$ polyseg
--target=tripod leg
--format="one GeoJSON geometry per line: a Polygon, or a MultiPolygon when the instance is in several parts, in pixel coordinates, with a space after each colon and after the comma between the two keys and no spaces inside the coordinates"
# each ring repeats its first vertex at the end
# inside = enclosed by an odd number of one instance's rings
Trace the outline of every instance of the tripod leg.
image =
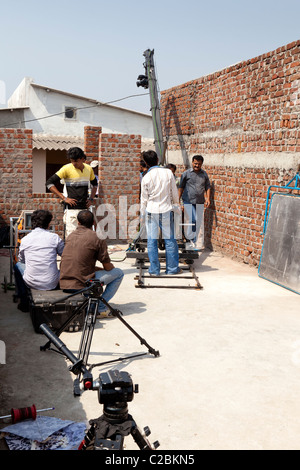
{"type": "Polygon", "coordinates": [[[96,316],[97,318],[99,299],[89,299],[88,304],[86,315],[79,348],[79,352],[78,356],[83,362],[83,363],[87,364],[89,354],[92,341],[92,338],[96,321],[96,316]]]}
{"type": "Polygon", "coordinates": [[[124,437],[120,434],[116,434],[115,438],[113,439],[104,439],[102,438],[100,439],[96,436],[94,444],[94,449],[97,450],[123,450],[124,437]]]}
{"type": "Polygon", "coordinates": [[[141,344],[146,346],[148,349],[149,353],[153,354],[155,357],[159,356],[159,351],[156,350],[149,345],[146,341],[146,340],[141,337],[121,316],[123,314],[118,310],[114,309],[101,297],[100,296],[100,300],[108,307],[111,312],[113,316],[117,317],[136,337],[140,340],[141,344]]]}
{"type": "MultiPolygon", "coordinates": [[[[73,320],[86,306],[88,303],[88,299],[86,299],[81,306],[77,307],[73,313],[60,328],[56,331],[55,332],[56,336],[60,336],[60,335],[73,320]]],[[[51,344],[51,341],[50,341],[45,344],[45,345],[40,347],[40,351],[44,351],[50,348],[51,344]]]]}
{"type": "Polygon", "coordinates": [[[78,314],[84,310],[88,302],[88,299],[85,299],[83,303],[78,307],[76,308],[72,314],[59,329],[55,332],[58,337],[67,327],[73,320],[78,314]]]}
{"type": "MultiPolygon", "coordinates": [[[[98,305],[100,300],[92,298],[89,300],[83,329],[80,342],[78,357],[79,360],[86,365],[88,360],[92,339],[98,311],[98,305]]],[[[80,386],[81,378],[81,374],[79,374],[73,383],[73,388],[74,396],[80,396],[81,394],[80,386]]]]}
{"type": "MultiPolygon", "coordinates": [[[[155,442],[152,447],[148,440],[144,437],[139,429],[136,424],[134,420],[133,419],[132,424],[131,435],[138,446],[140,450],[152,450],[156,449],[160,445],[158,441],[155,442]]],[[[147,429],[148,431],[148,436],[150,433],[150,429],[149,431],[146,427],[145,430],[147,429]]]]}

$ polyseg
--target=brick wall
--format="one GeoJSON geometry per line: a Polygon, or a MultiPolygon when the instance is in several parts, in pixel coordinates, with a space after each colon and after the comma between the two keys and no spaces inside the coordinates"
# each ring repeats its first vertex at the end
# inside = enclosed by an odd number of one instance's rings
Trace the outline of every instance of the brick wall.
{"type": "Polygon", "coordinates": [[[300,40],[274,51],[236,65],[163,92],[161,104],[162,120],[165,134],[168,138],[168,149],[180,148],[180,135],[185,137],[185,146],[190,152],[217,153],[276,151],[300,151],[299,109],[300,101],[300,40]]]}
{"type": "MultiPolygon", "coordinates": [[[[134,205],[139,204],[139,173],[141,153],[141,137],[136,135],[108,134],[101,134],[99,144],[99,203],[104,203],[112,206],[116,212],[116,217],[119,222],[116,226],[116,239],[127,239],[129,225],[136,217],[136,213],[134,209],[134,205]],[[133,210],[130,216],[130,208],[133,210]]],[[[98,210],[98,220],[102,219],[98,210]]]]}
{"type": "Polygon", "coordinates": [[[63,233],[63,225],[61,221],[61,217],[63,210],[61,204],[56,200],[54,196],[47,194],[38,194],[32,193],[32,130],[26,129],[0,129],[0,164],[1,172],[0,189],[2,195],[0,205],[0,226],[9,225],[10,217],[19,217],[23,210],[47,209],[52,211],[54,215],[53,223],[55,230],[61,234],[63,233]]]}
{"type": "MultiPolygon", "coordinates": [[[[57,197],[48,193],[32,193],[32,131],[25,129],[0,129],[0,164],[1,172],[0,189],[2,196],[0,204],[0,226],[9,225],[9,217],[19,217],[23,210],[47,209],[53,213],[53,228],[63,238],[63,207],[57,197]]],[[[127,215],[127,209],[139,202],[139,165],[141,149],[141,137],[132,135],[101,134],[101,127],[89,127],[85,127],[84,143],[84,150],[87,156],[88,163],[95,159],[99,159],[99,175],[101,179],[100,192],[97,205],[104,203],[111,204],[115,208],[117,219],[119,216],[119,199],[121,195],[122,216],[127,215]]],[[[127,233],[122,234],[122,238],[127,240],[127,233]]],[[[121,226],[125,227],[127,220],[123,220],[121,226]]],[[[117,238],[119,234],[119,225],[117,225],[117,238]]]]}
{"type": "Polygon", "coordinates": [[[84,150],[87,157],[87,160],[89,163],[94,160],[98,160],[99,154],[99,138],[102,131],[101,127],[90,126],[86,126],[84,129],[84,150]]]}
{"type": "Polygon", "coordinates": [[[252,264],[258,265],[263,241],[262,233],[266,198],[269,185],[284,185],[294,177],[300,162],[300,43],[299,40],[276,50],[209,75],[162,92],[161,106],[162,122],[168,145],[168,162],[177,164],[179,174],[190,165],[192,156],[197,153],[204,155],[204,168],[209,174],[213,187],[213,204],[205,216],[207,245],[252,264]]]}

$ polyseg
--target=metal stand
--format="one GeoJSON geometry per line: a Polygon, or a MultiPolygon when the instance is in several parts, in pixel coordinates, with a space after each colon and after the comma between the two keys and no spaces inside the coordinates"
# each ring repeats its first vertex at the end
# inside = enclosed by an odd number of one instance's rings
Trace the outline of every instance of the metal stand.
{"type": "Polygon", "coordinates": [[[104,413],[100,418],[89,421],[91,426],[80,446],[80,450],[123,450],[124,438],[131,434],[133,438],[140,450],[154,450],[159,446],[159,442],[157,441],[153,443],[153,448],[146,438],[150,433],[150,429],[147,427],[144,428],[144,436],[141,432],[132,416],[128,412],[128,408],[125,402],[123,406],[113,407],[104,406],[104,413]]]}
{"type": "MultiPolygon", "coordinates": [[[[93,336],[94,329],[98,313],[98,307],[100,302],[103,302],[110,311],[113,316],[118,318],[140,341],[140,343],[148,348],[148,353],[153,354],[155,357],[159,357],[159,352],[150,346],[122,317],[122,313],[118,310],[113,308],[105,301],[101,295],[103,291],[102,284],[98,280],[87,281],[88,287],[86,288],[75,292],[60,300],[54,303],[58,303],[80,293],[87,293],[88,297],[83,302],[80,306],[75,309],[73,313],[59,329],[55,333],[57,337],[61,334],[80,312],[86,309],[86,315],[79,348],[78,360],[82,363],[88,364],[88,359],[93,336]]],[[[128,356],[100,363],[89,365],[87,370],[91,370],[95,367],[101,366],[109,363],[126,360],[146,355],[147,353],[142,353],[140,354],[128,356]]],[[[80,395],[80,389],[81,375],[80,372],[74,382],[74,395],[76,396],[80,395]]],[[[51,350],[51,340],[44,345],[40,347],[40,351],[51,350]]],[[[54,350],[56,352],[60,351],[54,350]]]]}
{"type": "MultiPolygon", "coordinates": [[[[179,252],[179,260],[187,264],[184,266],[180,266],[181,269],[191,272],[191,276],[186,276],[181,274],[177,275],[163,275],[155,276],[144,274],[144,270],[147,269],[146,263],[150,263],[146,249],[147,247],[147,241],[136,240],[134,244],[130,247],[131,249],[127,251],[127,257],[130,258],[136,259],[136,265],[140,273],[134,279],[138,281],[135,287],[140,288],[148,288],[189,289],[203,289],[195,272],[194,265],[193,267],[194,260],[199,258],[198,252],[186,251],[185,248],[185,243],[178,242],[179,252]],[[144,282],[144,279],[152,279],[154,278],[160,279],[164,278],[191,279],[195,281],[195,286],[171,285],[155,285],[144,282]]],[[[165,253],[159,253],[159,261],[164,261],[166,257],[165,253]]],[[[159,248],[164,249],[163,243],[159,248]]]]}
{"type": "MultiPolygon", "coordinates": [[[[107,373],[100,374],[98,382],[93,382],[93,377],[91,373],[83,359],[74,355],[58,337],[52,331],[46,324],[41,324],[40,329],[48,337],[50,345],[52,342],[59,352],[69,359],[73,365],[68,369],[76,375],[83,375],[82,386],[84,390],[98,390],[98,402],[104,404],[103,409],[104,413],[100,418],[89,421],[91,426],[80,445],[78,450],[123,450],[124,437],[131,434],[140,450],[155,450],[159,445],[158,440],[152,446],[140,431],[131,415],[128,414],[128,409],[127,402],[132,401],[134,394],[138,392],[138,385],[134,387],[130,376],[127,372],[115,370],[108,371],[107,373]]],[[[150,435],[150,431],[147,426],[144,430],[146,435],[150,435]]]]}

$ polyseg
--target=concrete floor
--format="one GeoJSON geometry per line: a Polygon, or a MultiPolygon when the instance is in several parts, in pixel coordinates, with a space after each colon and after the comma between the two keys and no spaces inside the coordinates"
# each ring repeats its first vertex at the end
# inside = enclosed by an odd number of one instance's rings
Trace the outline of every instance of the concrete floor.
{"type": "MultiPolygon", "coordinates": [[[[147,425],[151,428],[150,442],[160,440],[160,450],[275,450],[300,449],[300,324],[299,295],[258,277],[256,269],[229,259],[216,252],[204,251],[194,263],[203,290],[191,290],[164,288],[152,289],[136,288],[134,259],[114,263],[125,271],[124,281],[111,304],[122,311],[125,319],[152,347],[160,352],[160,357],[148,355],[92,369],[94,377],[111,368],[128,371],[132,376],[133,382],[139,384],[139,392],[129,404],[129,410],[141,429],[147,425]]],[[[0,366],[1,389],[0,394],[0,416],[9,414],[12,407],[16,408],[34,405],[39,409],[54,406],[55,410],[43,414],[73,421],[86,421],[102,414],[96,391],[86,391],[79,397],[73,397],[73,375],[68,370],[69,362],[63,357],[50,351],[41,352],[39,348],[47,342],[46,336],[34,333],[29,314],[20,312],[12,299],[12,292],[1,291],[0,339],[6,344],[6,364],[0,366]]],[[[89,362],[97,363],[148,351],[118,318],[98,320],[94,333],[89,362]]],[[[75,355],[78,350],[81,333],[64,333],[59,337],[75,355]]],[[[9,258],[1,255],[1,283],[5,273],[9,278],[9,258]]],[[[130,435],[125,440],[126,450],[138,449],[130,435]]],[[[160,279],[159,284],[175,284],[175,279],[160,279]]],[[[181,279],[179,285],[194,285],[194,281],[181,279]]],[[[0,449],[6,449],[5,440],[0,438],[0,449]]],[[[0,421],[0,430],[8,424],[0,421]]]]}

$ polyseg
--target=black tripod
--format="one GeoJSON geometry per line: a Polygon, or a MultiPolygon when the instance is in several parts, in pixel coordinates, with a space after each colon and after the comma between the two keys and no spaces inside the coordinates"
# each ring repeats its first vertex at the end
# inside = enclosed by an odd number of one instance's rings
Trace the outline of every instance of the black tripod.
{"type": "MultiPolygon", "coordinates": [[[[71,297],[81,293],[86,294],[82,304],[76,308],[72,314],[60,328],[54,333],[57,337],[62,333],[78,314],[86,309],[86,313],[79,349],[78,360],[87,365],[93,334],[98,312],[98,307],[100,302],[103,302],[110,311],[113,316],[118,318],[140,341],[142,345],[144,345],[148,348],[148,352],[156,357],[159,356],[159,351],[154,350],[122,317],[122,313],[118,310],[113,308],[105,301],[101,295],[103,292],[103,284],[98,280],[87,281],[87,287],[81,290],[75,292],[54,303],[59,303],[71,297]]],[[[104,362],[90,365],[89,370],[95,367],[101,366],[109,363],[126,360],[145,355],[148,353],[140,353],[142,354],[133,355],[104,362]]],[[[74,395],[76,396],[80,395],[80,387],[81,375],[80,372],[74,382],[74,395]]],[[[44,351],[51,348],[51,341],[48,341],[45,345],[40,347],[40,350],[44,351]]],[[[60,351],[54,350],[56,352],[60,351]]]]}
{"type": "Polygon", "coordinates": [[[99,375],[99,381],[94,383],[92,374],[87,368],[82,358],[77,358],[53,332],[46,324],[41,324],[40,329],[48,337],[50,345],[52,342],[59,352],[68,358],[72,363],[69,370],[76,375],[82,374],[83,390],[98,390],[98,401],[103,404],[103,414],[100,418],[89,421],[90,427],[79,447],[79,450],[123,450],[124,437],[131,434],[133,438],[140,450],[155,450],[159,445],[158,441],[154,442],[153,448],[146,438],[151,433],[148,427],[144,428],[145,437],[140,431],[132,416],[128,412],[127,402],[132,401],[134,394],[138,392],[138,387],[133,385],[130,375],[126,371],[111,370],[105,373],[99,375]]]}

